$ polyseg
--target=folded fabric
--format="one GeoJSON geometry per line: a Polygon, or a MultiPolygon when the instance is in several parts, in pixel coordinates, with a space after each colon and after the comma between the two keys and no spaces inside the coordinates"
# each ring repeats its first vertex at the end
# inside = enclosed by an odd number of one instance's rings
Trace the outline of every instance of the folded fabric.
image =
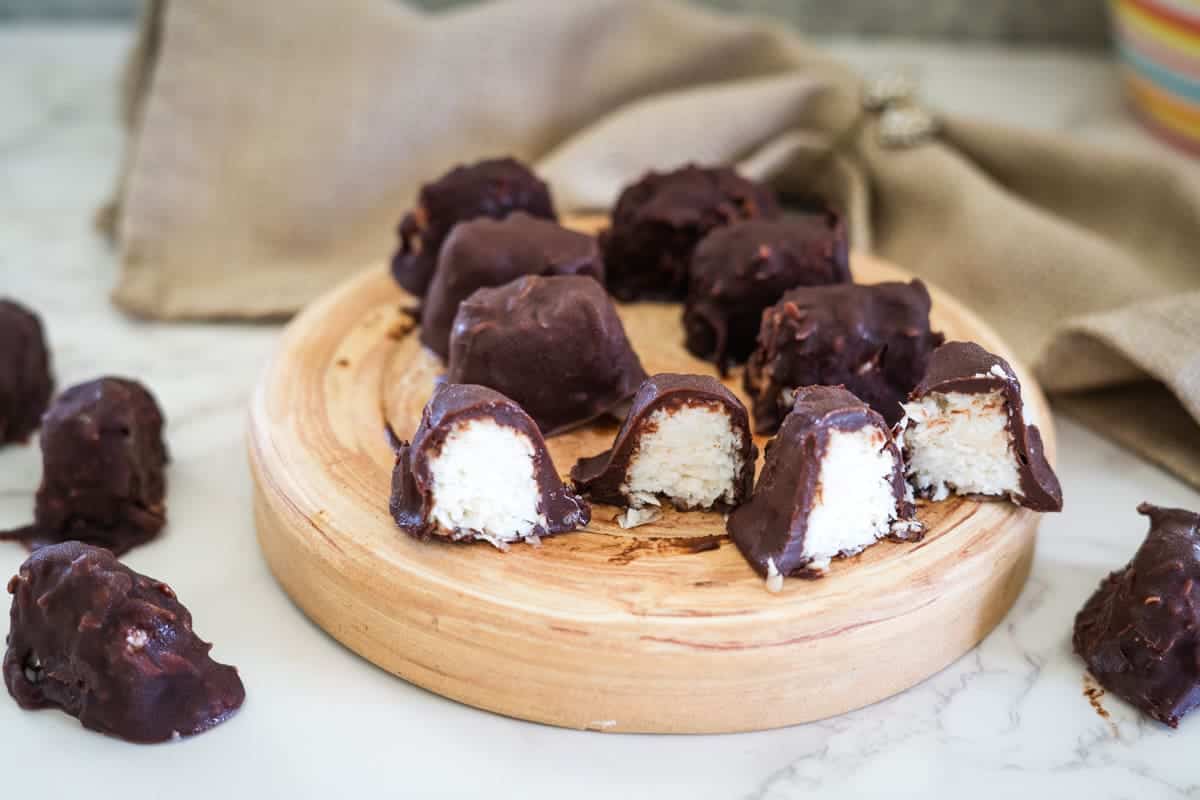
{"type": "Polygon", "coordinates": [[[387,0],[193,0],[150,4],[126,82],[130,139],[123,179],[107,220],[119,245],[124,268],[114,301],[132,314],[164,319],[284,316],[366,264],[383,262],[394,248],[396,223],[422,183],[457,162],[506,153],[532,162],[552,187],[560,210],[603,210],[622,186],[648,169],[696,162],[731,162],[787,192],[820,192],[849,211],[854,246],[873,251],[958,295],[999,330],[1053,392],[1088,390],[1062,406],[1200,486],[1200,268],[1200,183],[1178,164],[961,119],[942,119],[936,136],[907,147],[886,146],[881,115],[863,112],[864,85],[854,73],[787,30],[760,21],[714,14],[666,0],[507,0],[426,16],[387,0]],[[1150,402],[1130,404],[1129,385],[1150,402]],[[1106,406],[1104,388],[1123,387],[1106,406]]]}

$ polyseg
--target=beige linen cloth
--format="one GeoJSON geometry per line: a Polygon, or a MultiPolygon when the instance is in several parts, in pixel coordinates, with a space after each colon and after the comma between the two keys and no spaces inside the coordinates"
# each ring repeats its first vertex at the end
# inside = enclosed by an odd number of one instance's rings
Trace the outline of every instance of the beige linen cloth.
{"type": "Polygon", "coordinates": [[[786,190],[818,189],[849,210],[856,247],[872,250],[954,293],[999,329],[1065,409],[1200,487],[1200,185],[1176,163],[1087,147],[1069,140],[945,117],[936,139],[904,149],[881,146],[876,117],[862,117],[860,78],[790,32],[762,21],[716,15],[666,0],[506,0],[439,15],[421,15],[390,0],[163,0],[149,6],[127,77],[128,153],[119,195],[101,219],[119,244],[123,268],[114,301],[132,314],[162,318],[263,318],[288,314],[367,263],[382,261],[394,248],[396,223],[422,183],[456,162],[505,153],[530,161],[551,184],[560,210],[604,209],[642,171],[687,162],[732,162],[786,190]]]}

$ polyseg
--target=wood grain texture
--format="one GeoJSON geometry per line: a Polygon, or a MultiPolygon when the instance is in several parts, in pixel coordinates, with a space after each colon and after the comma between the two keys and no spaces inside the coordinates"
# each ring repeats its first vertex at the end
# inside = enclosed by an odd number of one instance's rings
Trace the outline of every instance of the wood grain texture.
{"type": "MultiPolygon", "coordinates": [[[[387,511],[393,456],[383,435],[385,415],[402,436],[412,433],[441,365],[416,342],[400,306],[406,299],[382,268],[372,268],[310,307],[290,325],[251,402],[249,436],[258,535],[266,559],[283,588],[314,621],[351,649],[402,678],[455,700],[511,716],[573,728],[631,732],[722,732],[765,729],[833,716],[888,697],[933,674],[969,650],[999,622],[1019,594],[1031,566],[1038,515],[1011,505],[953,499],[919,509],[931,533],[918,545],[884,542],[834,567],[822,581],[788,580],[782,593],[770,594],[725,535],[720,514],[667,512],[660,521],[626,532],[612,522],[617,509],[597,504],[588,530],[546,539],[540,547],[517,545],[504,554],[485,544],[420,543],[400,533],[387,511]]],[[[626,328],[648,371],[712,371],[683,350],[678,306],[639,304],[620,309],[626,328]]],[[[951,338],[971,338],[1012,360],[1002,342],[966,309],[934,289],[934,323],[951,338]]],[[[577,457],[607,448],[616,425],[600,425],[549,440],[557,468],[565,475],[577,457]]],[[[1044,398],[1028,373],[1014,362],[1025,389],[1028,411],[1041,425],[1052,458],[1054,435],[1044,398]]],[[[855,254],[855,280],[869,282],[907,277],[895,267],[855,254]]],[[[736,373],[727,383],[741,395],[736,373]]]]}

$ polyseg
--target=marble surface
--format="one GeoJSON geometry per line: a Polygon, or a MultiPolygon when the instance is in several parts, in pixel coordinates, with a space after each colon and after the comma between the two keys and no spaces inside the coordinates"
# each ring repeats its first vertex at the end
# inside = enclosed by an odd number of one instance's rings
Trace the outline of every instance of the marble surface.
{"type": "MultiPolygon", "coordinates": [[[[1070,653],[1069,632],[1074,613],[1105,573],[1130,557],[1146,530],[1133,508],[1141,500],[1200,508],[1198,493],[1066,420],[1058,420],[1066,512],[1045,519],[1032,578],[1013,612],[979,648],[919,686],[874,706],[828,721],[763,733],[696,737],[628,736],[566,731],[502,718],[445,700],[393,678],[351,654],[308,622],[276,586],[255,546],[242,438],[246,399],[279,331],[271,326],[145,324],[122,318],[105,301],[117,267],[91,226],[90,215],[106,194],[122,143],[113,119],[113,77],[128,34],[114,29],[0,29],[0,293],[16,296],[43,312],[62,386],[108,372],[138,376],[155,389],[169,417],[171,522],[163,538],[127,556],[133,568],[169,580],[194,613],[198,633],[216,643],[214,656],[240,666],[249,690],[247,705],[235,719],[206,735],[164,746],[138,747],[88,732],[62,713],[26,713],[0,697],[0,754],[6,795],[56,797],[84,788],[90,798],[124,797],[155,786],[176,798],[223,796],[320,797],[462,797],[466,796],[718,798],[865,797],[1011,797],[1164,798],[1200,797],[1200,719],[1189,719],[1176,733],[1144,720],[1117,699],[1103,699],[1112,721],[1101,719],[1082,696],[1082,665],[1070,653]]],[[[834,49],[867,69],[908,64],[923,76],[930,101],[942,108],[1151,147],[1123,116],[1109,65],[1099,57],[840,41],[834,49]]],[[[40,471],[33,447],[0,450],[0,529],[26,521],[40,471]]],[[[0,544],[0,575],[13,574],[25,556],[18,545],[0,544]]]]}

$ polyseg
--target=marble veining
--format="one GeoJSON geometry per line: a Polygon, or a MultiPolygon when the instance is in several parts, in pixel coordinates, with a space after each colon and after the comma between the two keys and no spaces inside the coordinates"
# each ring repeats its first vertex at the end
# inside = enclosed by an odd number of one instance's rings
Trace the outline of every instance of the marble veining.
{"type": "MultiPolygon", "coordinates": [[[[166,410],[171,449],[169,525],[163,538],[128,555],[131,567],[169,580],[193,611],[198,632],[216,642],[214,657],[240,665],[249,693],[244,710],[226,726],[186,742],[144,750],[88,732],[63,714],[24,712],[0,697],[0,763],[5,764],[5,790],[15,797],[50,796],[85,787],[90,798],[127,797],[132,779],[139,786],[169,786],[172,796],[402,797],[670,798],[936,797],[1200,798],[1200,719],[1189,719],[1174,733],[1109,697],[1101,699],[1112,720],[1101,719],[1083,696],[1083,665],[1070,653],[1070,621],[1102,576],[1132,555],[1146,527],[1133,508],[1141,500],[1200,508],[1198,493],[1066,420],[1058,420],[1066,511],[1045,519],[1032,578],[1011,614],[977,649],[918,687],[868,708],[825,722],[740,736],[627,736],[565,731],[502,718],[452,703],[397,680],[354,656],[307,621],[272,581],[255,543],[242,438],[246,400],[279,332],[277,326],[152,324],[125,319],[106,303],[116,260],[91,227],[91,215],[108,190],[122,142],[115,121],[114,75],[129,34],[116,29],[0,29],[0,289],[41,310],[48,326],[62,386],[106,372],[136,375],[154,388],[166,410]]],[[[1101,57],[1030,51],[838,41],[833,49],[866,69],[912,67],[934,107],[1152,148],[1122,112],[1110,64],[1101,57]]],[[[40,469],[35,447],[0,450],[0,528],[27,520],[40,469]]],[[[0,544],[0,577],[13,573],[25,556],[17,545],[0,544]]]]}

